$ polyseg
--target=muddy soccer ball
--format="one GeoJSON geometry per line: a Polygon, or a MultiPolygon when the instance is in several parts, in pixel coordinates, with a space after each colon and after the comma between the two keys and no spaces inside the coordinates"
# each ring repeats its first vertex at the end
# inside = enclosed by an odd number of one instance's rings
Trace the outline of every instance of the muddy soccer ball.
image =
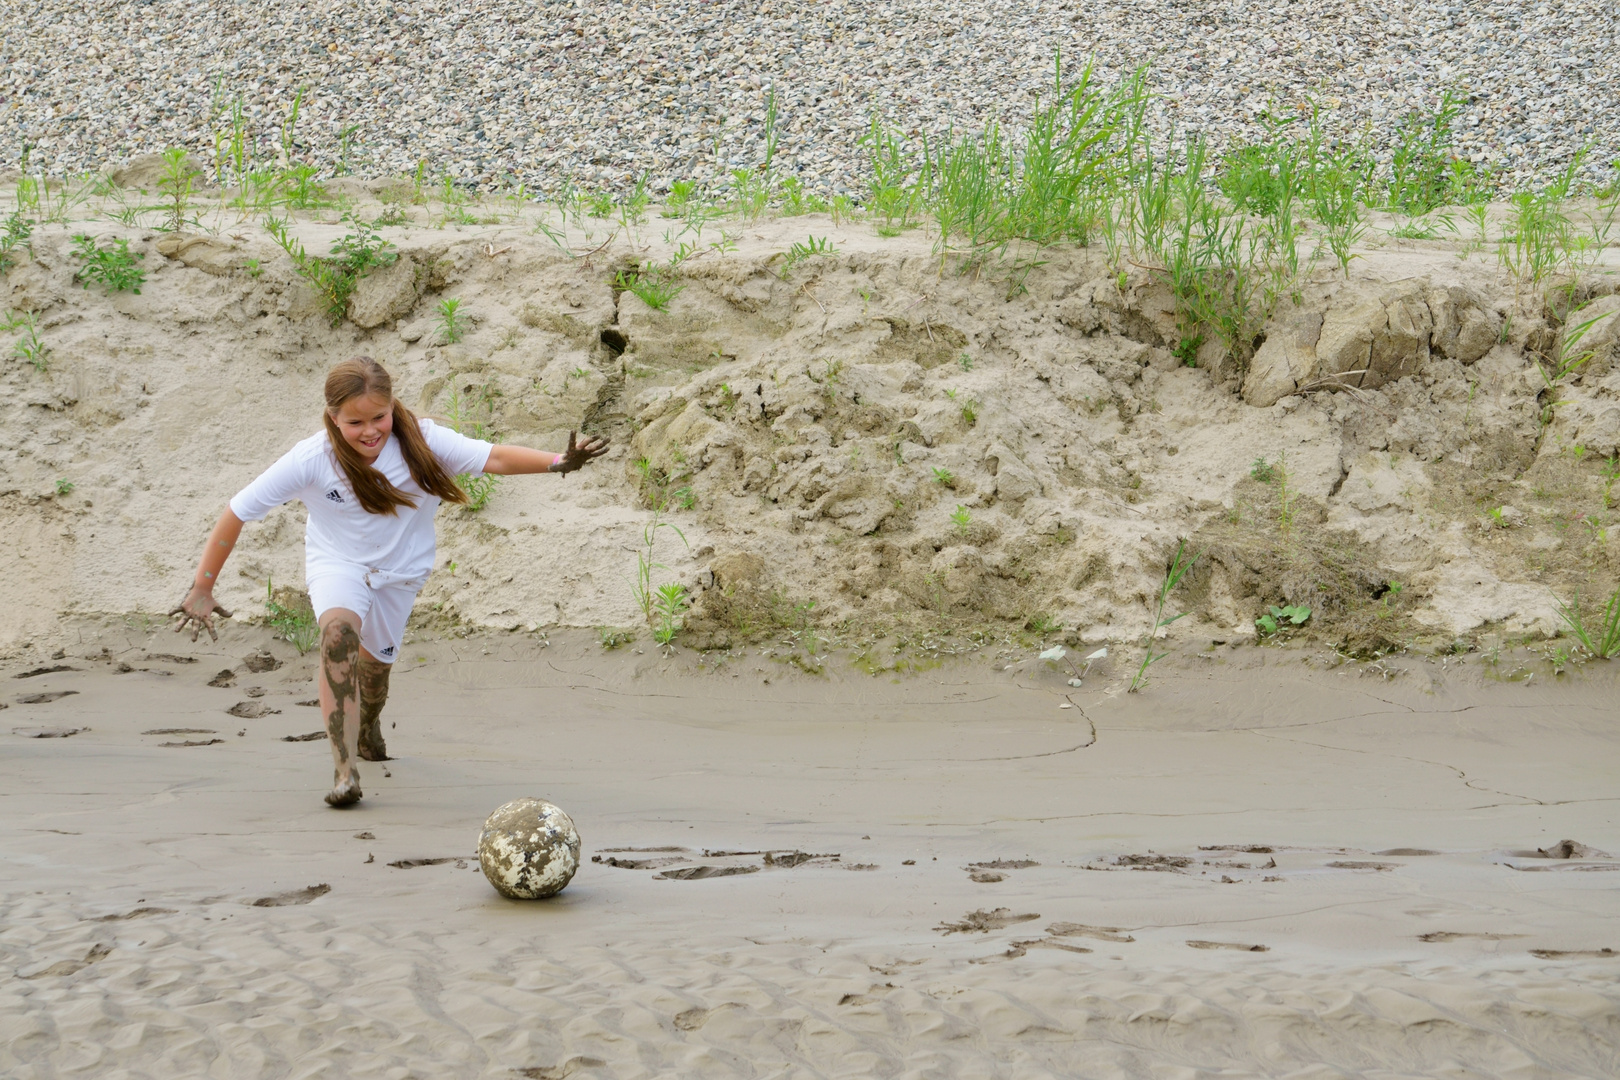
{"type": "Polygon", "coordinates": [[[542,799],[521,798],[505,804],[492,813],[485,822],[478,845],[479,860],[486,877],[501,895],[514,899],[534,899],[548,897],[560,892],[571,880],[579,865],[580,839],[572,820],[563,810],[542,799]]]}

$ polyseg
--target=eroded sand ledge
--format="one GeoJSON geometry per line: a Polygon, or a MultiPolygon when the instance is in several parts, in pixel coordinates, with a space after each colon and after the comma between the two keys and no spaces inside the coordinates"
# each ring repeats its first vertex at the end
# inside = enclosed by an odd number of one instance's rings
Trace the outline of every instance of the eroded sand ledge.
{"type": "MultiPolygon", "coordinates": [[[[1349,279],[1323,266],[1279,312],[1246,375],[1206,342],[1193,369],[1173,355],[1181,340],[1168,294],[1146,270],[1109,276],[1099,252],[1047,250],[1034,268],[944,274],[923,236],[888,238],[812,215],[744,227],[733,252],[710,251],[681,265],[683,290],[663,313],[612,286],[614,270],[668,254],[653,222],[637,239],[573,258],[522,222],[454,230],[388,229],[402,258],[364,281],[335,329],[283,254],[251,223],[194,238],[125,230],[150,277],[140,296],[77,287],[66,227],[40,227],[28,258],[5,277],[5,307],[37,312],[52,360],[45,374],[17,361],[5,367],[3,528],[0,641],[46,646],[61,615],[167,611],[187,583],[197,544],[226,498],[316,424],[321,375],[335,359],[366,352],[388,364],[411,405],[443,414],[455,391],[506,439],[553,447],[575,426],[615,435],[619,447],[603,465],[575,478],[505,483],[482,513],[441,515],[441,565],[418,606],[421,617],[471,627],[627,626],[639,621],[630,590],[649,488],[634,459],[692,502],[672,512],[691,548],[664,534],[657,556],[699,595],[688,643],[719,647],[791,624],[806,611],[849,638],[916,627],[1015,628],[1042,616],[1084,642],[1139,637],[1164,564],[1182,538],[1206,553],[1180,594],[1182,638],[1246,636],[1268,603],[1310,604],[1319,635],[1358,652],[1555,632],[1555,595],[1605,596],[1618,580],[1606,533],[1620,425],[1616,278],[1602,261],[1569,289],[1540,294],[1506,280],[1488,254],[1461,259],[1456,244],[1396,243],[1360,254],[1349,279]],[[1581,344],[1594,357],[1553,393],[1532,361],[1558,353],[1570,304],[1598,320],[1581,344]],[[439,344],[432,310],[443,297],[458,297],[472,330],[458,345],[439,344]],[[782,252],[808,232],[829,237],[839,254],[783,269],[782,252]],[[1252,463],[1286,456],[1291,514],[1285,527],[1280,486],[1253,479],[1252,463]]],[[[249,530],[219,589],[225,603],[260,612],[267,578],[291,586],[301,580],[301,511],[289,507],[249,530]]],[[[345,227],[311,222],[298,228],[310,251],[322,251],[345,227]]]]}
{"type": "Polygon", "coordinates": [[[82,623],[54,671],[18,680],[20,664],[5,664],[6,728],[87,727],[53,740],[6,734],[0,770],[0,1071],[19,1078],[123,1070],[134,1074],[536,1076],[940,1075],[1147,1075],[1193,1067],[1267,1077],[1331,1067],[1341,1075],[1612,1076],[1620,1069],[1612,905],[1615,853],[1613,671],[1595,664],[1551,686],[1491,682],[1483,665],[1423,661],[1319,671],[1288,650],[1244,649],[1167,665],[1148,695],[1120,695],[1120,672],[1103,670],[1080,692],[1040,663],[1002,671],[964,662],[892,682],[834,664],[819,678],[755,657],[708,671],[652,651],[603,653],[592,634],[418,643],[399,664],[387,769],[365,764],[367,799],[351,813],[324,808],[325,743],[283,741],[319,727],[307,698],[313,667],[259,630],[230,625],[220,646],[175,647],[173,635],[82,623]],[[496,805],[525,793],[553,798],[578,821],[589,862],[555,903],[501,901],[470,858],[482,819],[496,805]],[[280,711],[243,721],[225,710],[243,699],[280,711]],[[221,667],[236,672],[235,687],[205,686],[221,667]],[[680,877],[693,866],[746,871],[680,877]]]}

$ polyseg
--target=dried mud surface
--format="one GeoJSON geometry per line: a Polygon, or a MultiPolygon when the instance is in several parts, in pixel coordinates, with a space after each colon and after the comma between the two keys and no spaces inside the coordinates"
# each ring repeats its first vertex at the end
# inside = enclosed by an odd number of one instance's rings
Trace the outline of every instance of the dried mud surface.
{"type": "MultiPolygon", "coordinates": [[[[0,735],[0,1072],[27,1080],[84,1071],[106,1075],[763,1076],[989,1075],[1143,1077],[1200,1069],[1250,1077],[1344,1076],[1604,1077],[1620,1073],[1620,940],[1612,913],[1617,843],[1613,669],[1590,664],[1549,685],[1501,683],[1486,664],[1400,659],[1324,670],[1288,650],[1251,648],[1168,661],[1147,694],[1121,694],[1128,671],[1105,671],[1076,691],[1058,672],[963,661],[892,681],[834,662],[818,677],[756,657],[700,666],[690,654],[602,650],[591,632],[557,633],[548,646],[507,634],[414,644],[395,670],[389,772],[366,771],[366,799],[339,815],[320,803],[331,770],[326,746],[282,742],[300,727],[288,708],[217,744],[174,755],[145,734],[158,721],[206,728],[235,698],[206,677],[257,653],[265,633],[232,625],[228,641],[186,648],[207,663],[118,670],[173,637],[107,620],[75,624],[70,670],[30,679],[75,697],[13,708],[23,724],[71,714],[89,729],[69,740],[0,735]],[[488,885],[473,853],[486,814],[520,796],[546,797],[577,821],[585,857],[574,881],[551,901],[507,902],[488,885]],[[994,865],[999,880],[973,880],[962,869],[994,865]]],[[[261,679],[278,706],[308,692],[314,665],[275,642],[287,662],[261,679]]],[[[38,664],[0,662],[0,677],[38,664]]]]}

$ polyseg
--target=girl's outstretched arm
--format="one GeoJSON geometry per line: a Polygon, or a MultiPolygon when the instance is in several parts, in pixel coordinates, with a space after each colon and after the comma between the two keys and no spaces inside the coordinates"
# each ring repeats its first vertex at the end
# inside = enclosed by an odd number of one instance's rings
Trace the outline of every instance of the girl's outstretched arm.
{"type": "Polygon", "coordinates": [[[576,442],[577,432],[571,432],[567,449],[562,455],[511,445],[496,445],[491,450],[483,471],[487,474],[512,475],[548,472],[565,474],[576,470],[607,451],[610,442],[604,437],[588,437],[582,442],[576,442]]]}
{"type": "Polygon", "coordinates": [[[222,514],[210,534],[191,588],[184,600],[168,614],[181,616],[175,632],[183,631],[190,626],[192,640],[196,641],[201,631],[206,628],[213,640],[217,640],[212,618],[215,614],[227,618],[233,617],[230,612],[215,601],[212,591],[222,568],[240,535],[244,523],[228,507],[222,514]]]}

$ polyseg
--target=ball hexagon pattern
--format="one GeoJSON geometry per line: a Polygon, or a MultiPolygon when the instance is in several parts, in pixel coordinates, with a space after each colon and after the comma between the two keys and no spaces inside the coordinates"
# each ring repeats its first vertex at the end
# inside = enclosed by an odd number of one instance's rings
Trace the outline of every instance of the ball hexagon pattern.
{"type": "Polygon", "coordinates": [[[495,889],[510,899],[539,899],[557,894],[568,884],[579,867],[581,841],[572,820],[562,809],[542,799],[520,798],[500,806],[486,820],[479,840],[478,853],[481,868],[495,889]]]}

